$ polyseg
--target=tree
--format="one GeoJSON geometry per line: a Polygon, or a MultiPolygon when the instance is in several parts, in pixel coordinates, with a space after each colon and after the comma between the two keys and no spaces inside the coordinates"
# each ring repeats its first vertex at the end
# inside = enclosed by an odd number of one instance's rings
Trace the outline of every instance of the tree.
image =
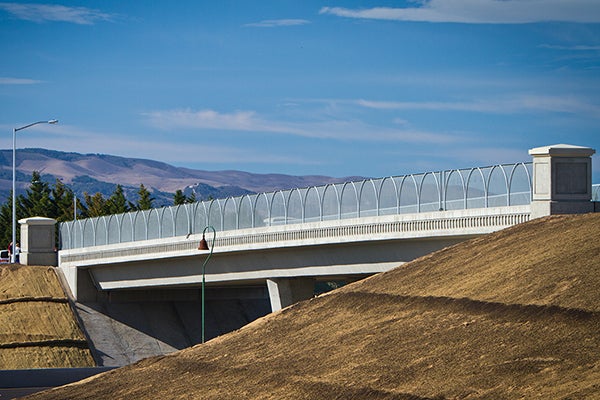
{"type": "Polygon", "coordinates": [[[33,171],[30,185],[26,192],[26,195],[23,202],[24,215],[28,217],[38,216],[54,218],[56,210],[54,208],[55,204],[51,195],[51,190],[48,183],[41,180],[40,172],[36,171],[33,171]]]}
{"type": "MultiPolygon", "coordinates": [[[[72,221],[75,217],[74,213],[83,218],[90,218],[136,210],[147,210],[152,208],[154,199],[148,189],[142,183],[137,192],[139,197],[135,205],[126,199],[122,185],[117,185],[112,195],[106,200],[100,192],[93,195],[85,192],[82,201],[78,199],[72,189],[57,179],[52,188],[49,183],[43,182],[39,171],[33,171],[30,185],[25,195],[18,195],[16,199],[16,217],[17,221],[23,218],[37,216],[53,218],[60,222],[72,221]]],[[[6,202],[0,206],[0,249],[12,241],[12,192],[6,202]]],[[[174,201],[176,205],[196,202],[196,195],[193,191],[188,197],[179,189],[174,195],[174,201]]],[[[20,235],[20,228],[16,227],[17,239],[20,235]]]]}
{"type": "Polygon", "coordinates": [[[115,190],[109,198],[107,202],[108,214],[116,214],[125,213],[130,211],[131,207],[124,194],[123,189],[121,185],[117,185],[115,190]]]}
{"type": "Polygon", "coordinates": [[[195,191],[192,191],[192,192],[187,198],[186,202],[189,203],[195,203],[197,200],[195,191]]]}
{"type": "Polygon", "coordinates": [[[75,196],[72,190],[66,186],[63,182],[58,179],[57,178],[53,189],[52,190],[53,206],[53,217],[59,222],[69,221],[75,219],[75,211],[74,206],[75,196]]]}
{"type": "MultiPolygon", "coordinates": [[[[12,190],[8,199],[0,208],[0,226],[5,227],[0,234],[0,248],[5,249],[12,240],[12,190]]],[[[19,229],[17,229],[17,236],[19,233],[19,229]]]]}
{"type": "Polygon", "coordinates": [[[155,199],[153,198],[147,188],[142,184],[141,184],[139,189],[137,193],[139,197],[136,205],[136,209],[139,210],[147,210],[152,208],[152,203],[155,199]]]}
{"type": "Polygon", "coordinates": [[[108,214],[107,208],[107,202],[101,193],[97,193],[92,196],[85,192],[84,196],[86,208],[85,209],[85,216],[90,218],[102,216],[108,214]]]}
{"type": "MultiPolygon", "coordinates": [[[[137,192],[139,199],[135,205],[126,199],[122,185],[117,185],[112,195],[106,200],[100,192],[93,195],[85,192],[82,201],[78,199],[72,189],[57,179],[53,186],[41,180],[41,174],[37,171],[33,171],[30,185],[25,195],[18,195],[16,199],[16,221],[28,217],[39,216],[53,218],[60,222],[72,221],[76,210],[79,217],[86,218],[98,217],[110,214],[123,213],[134,210],[146,210],[152,208],[154,199],[148,189],[142,184],[137,192]]],[[[12,192],[6,202],[0,205],[0,249],[12,242],[12,192]]],[[[182,191],[178,191],[173,198],[177,205],[195,201],[195,196],[186,197],[182,191]]],[[[19,241],[20,231],[19,226],[17,226],[16,233],[19,241]]]]}
{"type": "Polygon", "coordinates": [[[181,189],[178,189],[175,193],[173,199],[174,206],[175,205],[181,205],[187,202],[187,198],[186,197],[181,189]]]}

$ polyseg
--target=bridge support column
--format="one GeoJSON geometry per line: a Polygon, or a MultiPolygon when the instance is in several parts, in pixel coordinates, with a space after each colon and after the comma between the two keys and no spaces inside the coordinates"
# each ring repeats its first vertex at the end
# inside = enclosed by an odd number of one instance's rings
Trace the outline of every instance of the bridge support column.
{"type": "Polygon", "coordinates": [[[570,214],[594,212],[594,204],[591,200],[592,191],[591,180],[592,171],[591,166],[591,156],[596,152],[592,148],[561,144],[536,148],[529,150],[529,154],[533,156],[533,186],[531,208],[531,219],[556,214],[570,214]]]}
{"type": "Polygon", "coordinates": [[[19,257],[19,263],[26,265],[34,265],[57,266],[58,264],[55,240],[55,225],[57,221],[51,218],[39,217],[32,217],[23,219],[18,221],[21,226],[21,253],[19,257]]]}
{"type": "Polygon", "coordinates": [[[279,278],[277,279],[268,279],[267,284],[272,311],[274,312],[300,301],[313,297],[314,293],[314,278],[279,278]]]}

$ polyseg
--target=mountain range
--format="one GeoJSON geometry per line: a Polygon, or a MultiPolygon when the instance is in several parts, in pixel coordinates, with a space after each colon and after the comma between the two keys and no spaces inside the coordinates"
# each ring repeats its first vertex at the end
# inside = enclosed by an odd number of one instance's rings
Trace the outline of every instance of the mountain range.
{"type": "MultiPolygon", "coordinates": [[[[188,196],[195,192],[196,199],[221,198],[246,194],[265,192],[363,179],[357,176],[337,178],[327,176],[311,175],[300,176],[280,174],[259,174],[233,170],[209,171],[178,167],[165,163],[147,159],[129,158],[103,154],[84,154],[36,148],[18,149],[16,154],[17,194],[26,189],[30,182],[33,171],[39,171],[43,181],[54,184],[58,178],[81,198],[84,192],[91,194],[100,193],[107,197],[114,192],[117,183],[123,187],[126,197],[131,201],[136,200],[136,193],[142,183],[153,194],[155,206],[172,205],[173,195],[177,190],[182,190],[188,196]]],[[[9,198],[12,187],[12,150],[0,150],[0,201],[4,202],[9,198]]]]}

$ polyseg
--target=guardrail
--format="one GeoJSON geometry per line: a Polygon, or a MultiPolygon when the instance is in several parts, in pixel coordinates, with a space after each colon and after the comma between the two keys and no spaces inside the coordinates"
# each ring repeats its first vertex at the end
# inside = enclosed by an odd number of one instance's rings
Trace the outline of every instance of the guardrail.
{"type": "Polygon", "coordinates": [[[68,249],[180,236],[201,233],[206,226],[210,225],[220,231],[319,221],[446,210],[470,209],[530,204],[532,185],[532,162],[415,174],[341,183],[225,198],[135,212],[126,213],[61,223],[59,227],[61,249],[68,249]]]}
{"type": "MultiPolygon", "coordinates": [[[[479,235],[528,221],[530,217],[530,205],[504,207],[493,207],[442,212],[425,212],[417,214],[391,215],[334,221],[326,221],[285,226],[284,225],[251,229],[223,231],[216,237],[214,246],[221,253],[284,247],[311,245],[317,242],[321,244],[337,244],[351,242],[373,240],[415,239],[434,235],[442,237],[479,235]]],[[[84,249],[69,249],[60,252],[60,265],[69,265],[84,266],[115,262],[108,260],[133,261],[167,258],[198,254],[198,239],[183,236],[179,237],[99,246],[84,249]]]]}

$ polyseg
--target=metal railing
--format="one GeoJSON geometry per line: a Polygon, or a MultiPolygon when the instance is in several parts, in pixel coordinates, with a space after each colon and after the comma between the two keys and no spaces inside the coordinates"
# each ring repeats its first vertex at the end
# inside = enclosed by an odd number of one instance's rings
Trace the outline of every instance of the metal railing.
{"type": "Polygon", "coordinates": [[[397,176],[286,190],[204,201],[188,204],[79,220],[61,223],[59,227],[61,249],[68,249],[189,235],[201,233],[206,226],[210,225],[221,231],[330,220],[435,211],[482,208],[530,204],[532,188],[532,162],[397,176]]]}

